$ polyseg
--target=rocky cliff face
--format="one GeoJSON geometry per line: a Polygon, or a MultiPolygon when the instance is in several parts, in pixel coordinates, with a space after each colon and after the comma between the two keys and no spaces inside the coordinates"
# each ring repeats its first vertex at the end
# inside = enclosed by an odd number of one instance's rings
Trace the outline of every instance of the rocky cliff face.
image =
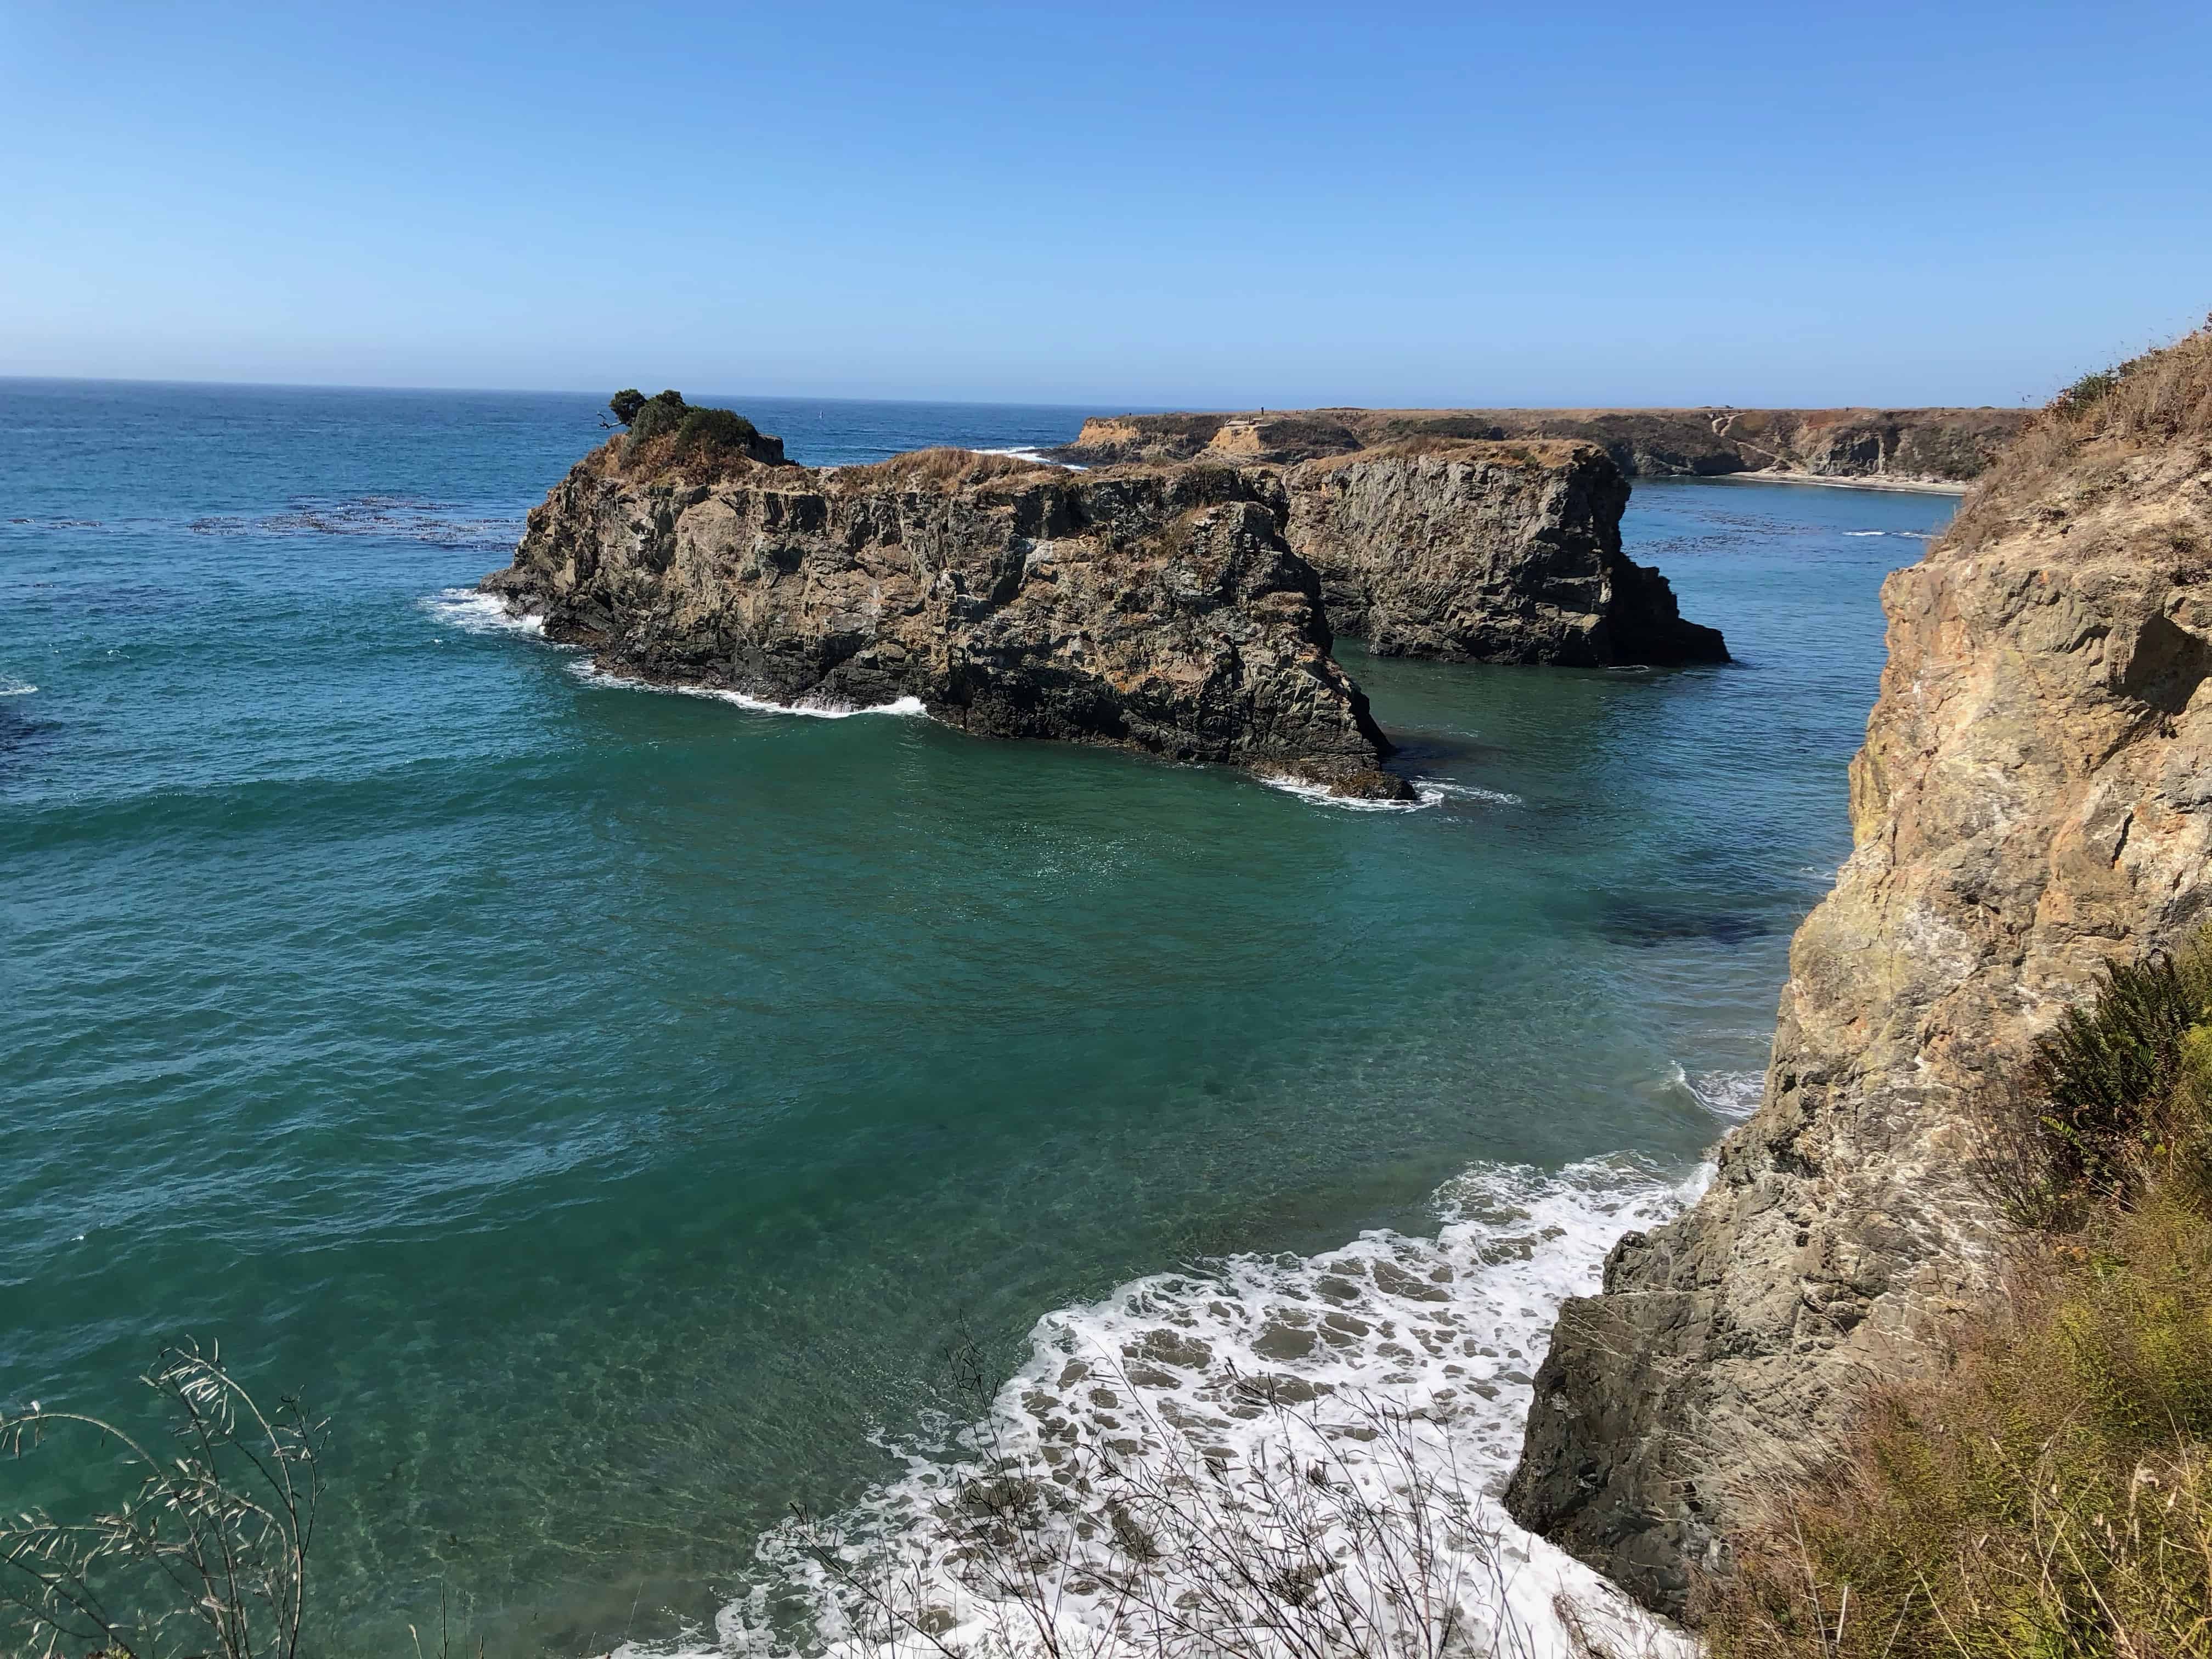
{"type": "Polygon", "coordinates": [[[705,471],[665,465],[633,477],[622,465],[620,440],[580,464],[532,514],[512,566],[485,579],[484,589],[544,616],[548,637],[589,646],[606,668],[657,682],[727,688],[784,702],[872,706],[911,696],[943,721],[981,734],[1081,740],[1293,775],[1346,793],[1405,799],[1411,789],[1378,765],[1389,749],[1358,688],[1334,662],[1316,576],[1284,542],[1273,510],[1234,469],[1188,465],[1089,475],[962,452],[925,452],[874,466],[817,471],[724,456],[705,471]]]}
{"type": "Polygon", "coordinates": [[[1364,640],[1377,653],[1460,660],[1590,665],[1726,661],[1719,631],[1681,620],[1669,585],[1656,568],[1635,565],[1621,554],[1620,521],[1630,488],[1605,453],[1588,445],[1558,441],[1521,444],[1418,440],[1298,464],[1280,474],[1284,532],[1290,547],[1317,571],[1331,625],[1364,640]]]}
{"type": "Polygon", "coordinates": [[[1414,439],[1567,440],[1597,445],[1630,477],[1717,476],[1745,473],[1923,485],[1954,485],[1978,477],[2026,420],[2023,411],[1988,409],[1759,410],[1703,408],[1680,410],[1320,410],[1232,415],[1124,416],[1087,419],[1076,441],[1054,453],[1060,459],[1085,465],[1209,458],[1240,464],[1287,464],[1414,439]]]}
{"type": "Polygon", "coordinates": [[[1855,853],[1796,938],[1761,1107],[1723,1146],[1711,1191],[1680,1221],[1622,1241],[1607,1261],[1602,1296],[1567,1304],[1538,1379],[1522,1460],[1507,1496],[1514,1515],[1662,1608],[1680,1611],[1692,1569],[1721,1565],[1723,1536],[1744,1498],[1849,1410],[1864,1379],[1925,1364],[1951,1310],[1986,1290],[1988,1217],[1968,1173],[1976,1100],[2004,1085],[2063,1006],[2087,1000],[2100,963],[2181,938],[2205,921],[2212,893],[2212,349],[2200,338],[2138,366],[2104,404],[2047,416],[2008,454],[1923,561],[1885,584],[1890,661],[1850,781],[1855,853]]]}

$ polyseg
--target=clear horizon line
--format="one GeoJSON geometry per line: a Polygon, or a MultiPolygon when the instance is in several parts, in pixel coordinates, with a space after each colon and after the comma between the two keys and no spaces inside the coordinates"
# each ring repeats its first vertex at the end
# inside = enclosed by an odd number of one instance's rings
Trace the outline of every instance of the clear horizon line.
{"type": "MultiPolygon", "coordinates": [[[[1396,404],[1314,403],[1276,406],[1278,412],[1433,410],[1437,411],[1598,411],[1644,412],[1724,410],[1799,412],[1829,410],[2027,411],[2043,406],[2024,398],[2020,404],[1803,403],[1745,404],[1714,401],[1687,403],[1400,403],[1396,404]]],[[[573,387],[509,387],[475,386],[375,385],[342,381],[239,380],[125,376],[31,374],[0,373],[0,386],[11,383],[381,393],[599,398],[598,392],[573,387]]],[[[1267,412],[1267,404],[1115,403],[1103,398],[1072,402],[1010,398],[884,396],[759,392],[714,392],[705,395],[800,402],[989,408],[1024,408],[1132,414],[1267,412]]]]}

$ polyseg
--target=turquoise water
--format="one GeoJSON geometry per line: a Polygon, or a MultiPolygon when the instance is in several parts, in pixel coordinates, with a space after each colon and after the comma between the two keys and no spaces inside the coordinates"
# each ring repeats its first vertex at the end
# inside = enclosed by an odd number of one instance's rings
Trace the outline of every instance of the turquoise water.
{"type": "MultiPolygon", "coordinates": [[[[133,386],[0,381],[0,1399],[133,1410],[130,1378],[164,1338],[215,1337],[250,1380],[306,1394],[340,1429],[319,1586],[338,1646],[390,1653],[447,1587],[463,1627],[502,1651],[582,1651],[708,1615],[788,1501],[833,1508],[890,1471],[869,1437],[910,1424],[953,1340],[971,1337],[1010,1372],[1034,1320],[1141,1274],[1228,1251],[1323,1251],[1370,1227],[1434,1232],[1433,1193],[1468,1167],[1632,1154],[1658,1178],[1687,1170],[1756,1088],[1791,929],[1848,849],[1843,775],[1881,668],[1878,582],[1949,514],[1947,499],[1747,484],[1638,484],[1627,533],[1741,661],[1666,674],[1443,667],[1342,653],[1434,802],[1403,813],[1325,807],[1231,774],[1069,748],[973,741],[919,719],[800,719],[588,682],[574,655],[499,626],[459,590],[504,561],[523,512],[599,434],[591,398],[133,386]]],[[[849,461],[937,441],[999,447],[1064,441],[1080,410],[748,401],[802,461],[849,461]]],[[[52,1456],[0,1467],[0,1504],[68,1496],[96,1474],[52,1456]]]]}

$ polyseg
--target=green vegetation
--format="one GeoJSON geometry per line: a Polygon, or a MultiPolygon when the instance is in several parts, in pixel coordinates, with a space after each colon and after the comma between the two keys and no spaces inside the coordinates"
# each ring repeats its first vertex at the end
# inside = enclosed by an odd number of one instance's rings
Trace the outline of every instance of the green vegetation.
{"type": "Polygon", "coordinates": [[[2104,399],[2118,388],[2130,365],[2121,364],[2112,368],[2087,374],[2059,392],[2054,400],[2054,407],[2069,414],[2081,413],[2104,399]]]}
{"type": "Polygon", "coordinates": [[[2212,435],[2212,319],[2175,343],[2076,380],[2038,414],[1984,474],[1945,535],[1948,546],[1971,549],[2004,532],[2018,502],[2056,488],[2077,500],[2092,499],[2131,459],[2182,440],[2212,435]]]}
{"type": "Polygon", "coordinates": [[[1919,1655],[1998,1659],[2212,1655],[2212,955],[2202,943],[2176,956],[2156,954],[2112,971],[2091,1007],[2071,1013],[2040,1045],[2018,1095],[1994,1115],[1992,1167],[2014,1167],[1992,1195],[2020,1226],[2003,1303],[1960,1334],[1951,1364],[1939,1376],[1875,1390],[1858,1428],[1813,1477],[1769,1500],[1758,1521],[1731,1540],[1734,1572],[1705,1589],[1698,1607],[1715,1659],[1903,1659],[1919,1655]]]}
{"type": "Polygon", "coordinates": [[[675,431],[689,411],[680,392],[666,389],[651,398],[641,401],[629,421],[630,441],[641,443],[675,431]]]}
{"type": "Polygon", "coordinates": [[[607,407],[628,429],[623,441],[622,465],[625,471],[655,471],[672,465],[704,466],[714,471],[733,460],[757,459],[762,434],[750,421],[728,409],[690,406],[677,390],[664,390],[649,399],[633,388],[616,392],[607,407]]]}

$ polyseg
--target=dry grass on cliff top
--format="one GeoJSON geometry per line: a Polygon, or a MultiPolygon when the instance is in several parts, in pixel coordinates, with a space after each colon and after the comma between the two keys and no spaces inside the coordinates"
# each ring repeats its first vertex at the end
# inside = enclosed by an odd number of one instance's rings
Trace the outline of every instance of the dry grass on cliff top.
{"type": "Polygon", "coordinates": [[[897,455],[877,464],[837,469],[840,481],[864,487],[949,491],[971,484],[1043,475],[1063,479],[1070,475],[1063,469],[1013,456],[939,446],[897,455]]]}
{"type": "Polygon", "coordinates": [[[1855,1427],[1823,1464],[1777,1489],[1730,1540],[1733,1571],[1701,1589],[1695,1607],[1715,1659],[2142,1659],[2212,1655],[2212,961],[2202,943],[2174,962],[2155,957],[2115,970],[2097,1001],[2044,1041],[2018,1096],[1997,1112],[2016,1173],[1993,1194],[2020,1225],[2004,1296],[1960,1332],[1940,1374],[1873,1390],[1855,1427]]]}
{"type": "Polygon", "coordinates": [[[2039,410],[1976,483],[1944,539],[1956,544],[1976,545],[2000,530],[2021,507],[2044,493],[2058,474],[2078,467],[2103,471],[2151,448],[2186,440],[2212,437],[2212,318],[2205,326],[2163,348],[2082,378],[2039,410]]]}

